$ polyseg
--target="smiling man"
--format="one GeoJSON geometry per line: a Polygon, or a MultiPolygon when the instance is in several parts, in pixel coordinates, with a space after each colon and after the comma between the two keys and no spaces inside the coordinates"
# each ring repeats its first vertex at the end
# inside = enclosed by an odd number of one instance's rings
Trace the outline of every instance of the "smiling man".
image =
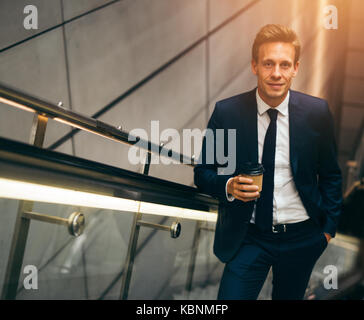
{"type": "MultiPolygon", "coordinates": [[[[226,264],[219,288],[218,299],[256,299],[271,267],[273,276],[272,299],[303,299],[312,270],[331,238],[335,236],[337,221],[342,205],[341,172],[337,162],[336,146],[332,116],[326,101],[306,94],[290,90],[291,83],[299,68],[300,44],[294,31],[284,26],[271,24],[263,27],[256,36],[252,50],[252,71],[257,77],[257,89],[217,102],[207,127],[215,131],[219,129],[236,129],[236,171],[234,175],[218,175],[218,162],[206,164],[206,139],[203,144],[200,162],[195,169],[195,183],[201,191],[218,198],[221,204],[217,220],[214,244],[214,252],[219,259],[226,264]],[[238,176],[239,170],[248,163],[259,163],[264,166],[263,185],[261,193],[250,178],[238,176]]],[[[209,146],[209,151],[225,147],[216,140],[214,146],[209,146]]]]}
{"type": "Polygon", "coordinates": [[[252,65],[253,73],[258,77],[258,92],[263,101],[271,107],[276,107],[283,102],[287,95],[291,84],[292,78],[296,76],[298,69],[299,63],[296,50],[299,50],[299,43],[271,42],[266,42],[261,44],[257,49],[255,45],[254,48],[253,54],[257,56],[252,60],[252,65]],[[254,51],[258,49],[258,53],[254,51]]]}

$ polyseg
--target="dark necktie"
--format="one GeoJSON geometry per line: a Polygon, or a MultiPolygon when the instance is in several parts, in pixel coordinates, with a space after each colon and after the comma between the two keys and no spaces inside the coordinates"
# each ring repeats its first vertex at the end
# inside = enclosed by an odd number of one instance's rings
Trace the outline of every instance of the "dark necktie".
{"type": "Polygon", "coordinates": [[[256,207],[255,222],[258,227],[263,230],[268,230],[267,231],[272,229],[273,215],[273,201],[274,179],[275,160],[276,138],[277,124],[276,126],[277,115],[278,111],[272,108],[267,111],[271,120],[268,128],[266,132],[263,149],[262,162],[265,170],[263,176],[263,185],[261,193],[256,203],[256,207]]]}

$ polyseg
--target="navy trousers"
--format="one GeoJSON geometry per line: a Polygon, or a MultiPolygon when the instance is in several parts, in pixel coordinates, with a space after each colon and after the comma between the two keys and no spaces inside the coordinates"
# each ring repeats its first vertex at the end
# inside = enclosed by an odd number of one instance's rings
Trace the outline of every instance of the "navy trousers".
{"type": "Polygon", "coordinates": [[[304,296],[312,270],[316,262],[327,246],[327,240],[321,228],[311,220],[307,221],[295,224],[293,232],[287,228],[287,232],[276,233],[260,231],[254,224],[250,224],[247,234],[238,252],[233,259],[226,263],[220,285],[218,296],[218,300],[256,300],[265,281],[271,267],[272,267],[273,279],[272,300],[302,300],[304,296]]]}

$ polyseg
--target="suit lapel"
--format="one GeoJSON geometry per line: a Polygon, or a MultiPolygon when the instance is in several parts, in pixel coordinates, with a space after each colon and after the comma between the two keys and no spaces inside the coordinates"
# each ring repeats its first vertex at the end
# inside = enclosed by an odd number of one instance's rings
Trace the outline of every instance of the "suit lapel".
{"type": "Polygon", "coordinates": [[[299,105],[297,101],[297,97],[294,91],[290,91],[289,108],[289,136],[290,156],[290,160],[292,172],[293,176],[296,176],[298,165],[299,153],[303,146],[303,142],[305,130],[303,127],[304,114],[302,109],[299,105]]]}
{"type": "Polygon", "coordinates": [[[243,123],[245,142],[248,147],[248,152],[247,161],[252,162],[258,162],[258,139],[257,116],[257,112],[256,91],[256,87],[254,90],[250,91],[247,97],[247,101],[246,106],[243,111],[244,112],[243,117],[243,123]]]}

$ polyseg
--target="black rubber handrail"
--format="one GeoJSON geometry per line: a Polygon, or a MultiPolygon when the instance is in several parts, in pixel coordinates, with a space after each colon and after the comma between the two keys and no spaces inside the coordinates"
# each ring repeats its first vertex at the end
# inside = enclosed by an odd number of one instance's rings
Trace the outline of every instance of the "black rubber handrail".
{"type": "Polygon", "coordinates": [[[178,206],[198,210],[207,210],[211,207],[216,208],[219,200],[198,192],[197,188],[161,179],[89,160],[61,153],[40,148],[27,144],[4,138],[0,138],[0,176],[6,178],[41,181],[43,185],[49,181],[51,185],[61,187],[69,184],[81,191],[113,190],[113,196],[173,206],[178,206]]]}

